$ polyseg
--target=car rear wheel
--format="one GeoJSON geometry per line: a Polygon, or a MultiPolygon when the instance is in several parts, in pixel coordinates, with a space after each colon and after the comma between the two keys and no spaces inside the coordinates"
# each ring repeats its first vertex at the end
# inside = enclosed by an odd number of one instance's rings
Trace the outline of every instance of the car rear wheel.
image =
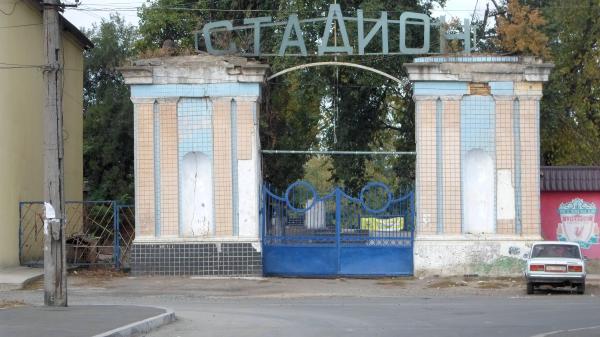
{"type": "Polygon", "coordinates": [[[534,292],[534,284],[531,282],[527,282],[527,294],[533,294],[534,292]]]}
{"type": "Polygon", "coordinates": [[[577,287],[577,294],[584,294],[585,292],[585,281],[584,283],[578,284],[577,287]]]}

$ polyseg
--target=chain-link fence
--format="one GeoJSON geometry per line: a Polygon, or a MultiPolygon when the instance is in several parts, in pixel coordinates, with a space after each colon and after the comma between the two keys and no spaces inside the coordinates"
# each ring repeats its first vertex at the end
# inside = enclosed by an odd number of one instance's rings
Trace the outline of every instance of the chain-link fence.
{"type": "MultiPolygon", "coordinates": [[[[66,222],[65,224],[67,264],[74,266],[105,265],[117,268],[128,267],[129,259],[129,253],[135,234],[135,228],[134,207],[130,205],[120,205],[114,201],[71,201],[65,203],[66,222]]],[[[43,202],[35,201],[31,202],[20,202],[19,206],[20,216],[20,236],[19,249],[21,265],[34,266],[39,266],[43,265],[44,254],[43,250],[44,242],[43,222],[44,210],[43,202]]]]}

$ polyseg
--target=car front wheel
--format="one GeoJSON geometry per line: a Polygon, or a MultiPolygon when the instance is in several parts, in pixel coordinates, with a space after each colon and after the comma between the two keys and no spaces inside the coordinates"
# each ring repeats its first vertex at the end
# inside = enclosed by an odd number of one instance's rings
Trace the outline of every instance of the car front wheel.
{"type": "Polygon", "coordinates": [[[534,292],[534,284],[531,282],[527,282],[527,294],[533,294],[534,292]]]}

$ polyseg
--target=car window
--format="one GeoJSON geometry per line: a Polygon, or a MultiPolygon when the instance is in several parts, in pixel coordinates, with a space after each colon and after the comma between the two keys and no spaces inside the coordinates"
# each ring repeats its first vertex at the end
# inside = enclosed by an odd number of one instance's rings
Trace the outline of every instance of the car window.
{"type": "Polygon", "coordinates": [[[543,244],[539,245],[535,245],[532,250],[532,257],[535,258],[539,257],[560,258],[580,258],[579,250],[576,246],[572,245],[550,244],[543,244]]]}

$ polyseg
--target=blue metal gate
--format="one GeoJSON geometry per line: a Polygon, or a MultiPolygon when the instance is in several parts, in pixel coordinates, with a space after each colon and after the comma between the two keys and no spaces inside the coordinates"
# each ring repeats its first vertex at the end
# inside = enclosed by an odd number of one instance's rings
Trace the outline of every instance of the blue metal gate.
{"type": "Polygon", "coordinates": [[[387,186],[382,183],[374,182],[367,184],[362,190],[357,198],[349,196],[340,188],[336,188],[329,194],[320,196],[308,182],[298,181],[288,187],[283,195],[277,195],[267,188],[263,188],[261,213],[263,250],[263,266],[265,275],[293,276],[396,276],[413,274],[413,246],[415,213],[413,191],[395,198],[387,186]]]}

